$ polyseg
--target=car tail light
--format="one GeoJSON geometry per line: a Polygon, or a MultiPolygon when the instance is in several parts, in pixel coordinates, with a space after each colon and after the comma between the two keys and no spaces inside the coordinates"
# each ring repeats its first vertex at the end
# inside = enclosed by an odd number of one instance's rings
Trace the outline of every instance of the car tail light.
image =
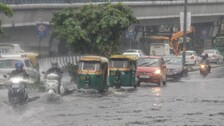
{"type": "Polygon", "coordinates": [[[194,56],[191,56],[190,59],[194,59],[194,56]]]}

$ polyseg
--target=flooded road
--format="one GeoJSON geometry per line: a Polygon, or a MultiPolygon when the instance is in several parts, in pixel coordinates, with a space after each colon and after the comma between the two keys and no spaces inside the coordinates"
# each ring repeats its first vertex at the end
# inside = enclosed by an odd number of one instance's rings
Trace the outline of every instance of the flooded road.
{"type": "Polygon", "coordinates": [[[179,81],[168,81],[166,86],[159,87],[153,84],[145,83],[136,89],[131,88],[124,88],[117,90],[111,89],[106,93],[102,95],[92,91],[75,91],[65,96],[61,97],[56,101],[52,102],[46,101],[45,94],[36,91],[32,92],[29,92],[31,97],[40,96],[40,98],[28,104],[15,109],[7,105],[7,90],[0,90],[0,125],[3,126],[155,126],[194,125],[201,126],[213,125],[220,126],[224,124],[224,77],[224,68],[213,69],[211,74],[204,78],[200,76],[199,71],[189,73],[189,77],[183,79],[179,81]]]}

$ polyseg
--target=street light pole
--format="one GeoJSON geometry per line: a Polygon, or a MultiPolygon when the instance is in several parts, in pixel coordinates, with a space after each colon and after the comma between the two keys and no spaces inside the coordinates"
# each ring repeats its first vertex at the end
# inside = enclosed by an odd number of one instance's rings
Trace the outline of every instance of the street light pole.
{"type": "Polygon", "coordinates": [[[183,29],[183,43],[182,52],[183,50],[182,56],[183,60],[183,64],[185,67],[186,57],[186,39],[187,25],[187,0],[185,0],[184,7],[184,22],[183,26],[184,24],[183,29]]]}

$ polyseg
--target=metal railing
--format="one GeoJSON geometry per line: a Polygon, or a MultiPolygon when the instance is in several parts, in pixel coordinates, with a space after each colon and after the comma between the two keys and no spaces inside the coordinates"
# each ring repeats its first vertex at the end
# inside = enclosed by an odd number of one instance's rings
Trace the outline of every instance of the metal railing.
{"type": "Polygon", "coordinates": [[[76,65],[76,63],[80,60],[78,59],[82,56],[76,55],[78,56],[66,56],[50,57],[44,57],[39,59],[39,67],[40,65],[39,69],[40,71],[44,71],[50,68],[51,68],[51,63],[52,61],[56,61],[58,63],[59,67],[59,68],[63,68],[67,66],[68,64],[72,64],[76,65]]]}

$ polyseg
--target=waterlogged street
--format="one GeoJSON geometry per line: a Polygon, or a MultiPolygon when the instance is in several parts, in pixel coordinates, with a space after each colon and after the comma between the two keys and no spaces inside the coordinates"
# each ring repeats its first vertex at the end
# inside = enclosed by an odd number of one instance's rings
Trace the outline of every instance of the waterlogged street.
{"type": "Polygon", "coordinates": [[[7,90],[4,89],[0,90],[0,125],[3,126],[139,126],[149,126],[156,125],[154,126],[195,125],[199,126],[202,125],[213,125],[220,126],[224,124],[224,79],[224,68],[217,68],[212,70],[211,74],[204,78],[200,75],[198,71],[189,73],[189,77],[183,79],[179,81],[168,81],[167,86],[163,86],[159,87],[153,84],[144,83],[139,87],[136,90],[132,88],[123,88],[119,90],[109,89],[108,93],[101,95],[91,91],[75,91],[52,102],[47,101],[44,93],[36,92],[38,91],[29,92],[30,97],[34,97],[39,96],[40,98],[31,102],[28,104],[15,109],[7,105],[7,90]]]}

